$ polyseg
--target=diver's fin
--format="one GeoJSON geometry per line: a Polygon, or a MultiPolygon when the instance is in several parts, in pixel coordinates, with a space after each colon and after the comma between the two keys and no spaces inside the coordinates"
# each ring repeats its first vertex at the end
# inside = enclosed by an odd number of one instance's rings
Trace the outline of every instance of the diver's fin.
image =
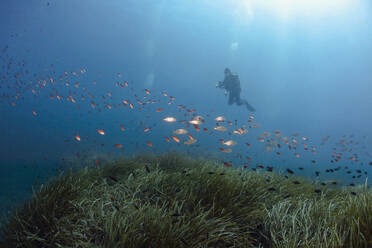
{"type": "Polygon", "coordinates": [[[247,102],[245,102],[245,104],[248,110],[252,112],[255,112],[256,111],[255,108],[254,108],[247,102]]]}

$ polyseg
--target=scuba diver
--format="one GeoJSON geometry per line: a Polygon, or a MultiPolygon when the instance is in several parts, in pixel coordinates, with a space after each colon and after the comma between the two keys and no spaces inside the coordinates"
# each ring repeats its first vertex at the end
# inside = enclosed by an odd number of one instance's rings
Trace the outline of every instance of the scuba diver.
{"type": "Polygon", "coordinates": [[[234,74],[232,74],[231,70],[227,67],[224,71],[225,77],[223,82],[219,81],[216,86],[216,88],[224,88],[225,90],[225,95],[229,94],[228,104],[230,105],[234,103],[235,103],[240,106],[240,105],[244,104],[250,112],[255,112],[255,110],[245,99],[241,99],[240,96],[241,90],[239,76],[234,74]]]}

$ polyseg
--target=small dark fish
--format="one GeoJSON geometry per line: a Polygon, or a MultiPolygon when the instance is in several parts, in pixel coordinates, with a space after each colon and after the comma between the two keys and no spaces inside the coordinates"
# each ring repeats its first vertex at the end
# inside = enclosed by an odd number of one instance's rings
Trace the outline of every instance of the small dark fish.
{"type": "Polygon", "coordinates": [[[266,190],[270,191],[275,191],[276,189],[272,187],[271,187],[266,190]]]}
{"type": "Polygon", "coordinates": [[[355,184],[353,183],[348,184],[351,186],[355,186],[355,184]]]}
{"type": "Polygon", "coordinates": [[[145,164],[146,171],[149,173],[150,173],[150,171],[149,167],[145,164]]]}
{"type": "Polygon", "coordinates": [[[353,192],[349,192],[353,195],[357,195],[357,193],[352,191],[353,192]]]}
{"type": "Polygon", "coordinates": [[[287,168],[287,172],[290,174],[294,174],[294,172],[290,169],[287,168]]]}
{"type": "Polygon", "coordinates": [[[321,193],[321,190],[319,189],[315,189],[314,192],[317,193],[321,193]]]}
{"type": "Polygon", "coordinates": [[[294,184],[300,184],[300,182],[298,181],[293,181],[294,184]]]}
{"type": "Polygon", "coordinates": [[[220,175],[225,175],[225,173],[220,173],[220,175]]]}
{"type": "Polygon", "coordinates": [[[184,238],[180,237],[180,239],[185,245],[189,247],[189,245],[184,238]]]}
{"type": "Polygon", "coordinates": [[[116,182],[118,182],[118,179],[114,178],[116,177],[110,176],[109,177],[110,179],[116,182]]]}
{"type": "Polygon", "coordinates": [[[208,172],[208,174],[214,174],[214,172],[208,172]]]}
{"type": "Polygon", "coordinates": [[[322,186],[326,186],[326,183],[322,182],[324,183],[321,183],[322,186]]]}
{"type": "Polygon", "coordinates": [[[175,213],[170,216],[175,217],[177,217],[182,216],[180,214],[176,213],[175,213]]]}

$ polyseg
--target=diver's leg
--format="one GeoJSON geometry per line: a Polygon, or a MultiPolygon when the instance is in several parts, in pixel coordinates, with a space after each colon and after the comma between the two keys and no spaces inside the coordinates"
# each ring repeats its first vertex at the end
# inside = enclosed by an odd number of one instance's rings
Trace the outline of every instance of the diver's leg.
{"type": "Polygon", "coordinates": [[[254,108],[245,100],[244,99],[244,104],[245,104],[247,109],[252,112],[255,112],[255,108],[254,108]]]}
{"type": "Polygon", "coordinates": [[[244,99],[238,99],[238,100],[237,104],[240,105],[244,104],[249,111],[254,112],[255,112],[255,109],[244,99]]]}
{"type": "Polygon", "coordinates": [[[234,97],[232,93],[230,91],[228,102],[229,105],[232,105],[234,101],[234,97]]]}
{"type": "Polygon", "coordinates": [[[237,97],[236,100],[237,105],[239,106],[243,104],[244,102],[245,101],[237,97]]]}

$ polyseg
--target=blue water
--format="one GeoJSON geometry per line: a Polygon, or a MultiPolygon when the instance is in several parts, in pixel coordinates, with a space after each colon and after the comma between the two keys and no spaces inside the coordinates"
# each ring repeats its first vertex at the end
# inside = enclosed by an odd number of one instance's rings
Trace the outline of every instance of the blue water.
{"type": "Polygon", "coordinates": [[[42,181],[62,166],[73,167],[82,162],[93,163],[124,155],[128,157],[141,152],[157,153],[178,150],[194,156],[202,156],[232,163],[235,167],[242,167],[248,162],[250,170],[258,165],[273,166],[275,171],[284,171],[290,167],[299,175],[313,179],[336,180],[341,184],[363,183],[372,171],[371,161],[372,91],[372,28],[372,7],[368,0],[314,1],[305,0],[298,4],[287,0],[254,1],[206,1],[162,1],[158,0],[136,1],[104,1],[94,0],[76,1],[2,0],[0,4],[0,86],[0,127],[2,131],[0,142],[0,201],[3,206],[28,197],[37,177],[42,181]],[[216,81],[223,81],[225,66],[240,76],[242,95],[257,111],[251,114],[243,106],[229,105],[223,91],[215,88],[216,81]],[[181,123],[165,123],[162,119],[168,116],[176,117],[178,121],[191,119],[191,114],[202,115],[206,121],[198,131],[181,123]],[[185,127],[198,141],[190,146],[181,144],[188,138],[180,136],[180,145],[171,139],[172,130],[185,127]],[[275,144],[272,151],[265,150],[276,129],[281,131],[282,137],[288,137],[292,150],[280,139],[281,149],[275,144]],[[221,133],[212,129],[217,125],[213,119],[222,115],[233,124],[222,123],[229,131],[221,133]],[[222,153],[220,139],[238,141],[230,153],[222,153]],[[246,135],[227,134],[243,125],[249,130],[246,135]],[[272,135],[261,142],[257,139],[265,131],[272,135]],[[123,98],[134,104],[134,109],[122,105],[123,98]],[[155,101],[141,106],[136,99],[155,101]],[[338,171],[330,173],[324,170],[338,167],[338,171]],[[293,149],[293,138],[298,142],[297,150],[293,149]],[[123,144],[123,149],[114,148],[113,144],[123,144]],[[96,129],[104,129],[105,135],[98,134],[96,129]],[[74,134],[81,136],[81,142],[75,140],[74,134]],[[337,162],[333,153],[341,154],[337,162]],[[187,109],[196,111],[185,116],[187,109]],[[66,101],[71,95],[76,102],[66,101]],[[315,177],[315,171],[320,171],[320,177],[315,177]],[[125,80],[130,86],[122,88],[125,80]],[[168,104],[171,95],[176,99],[168,104]],[[321,144],[325,136],[329,136],[328,140],[321,144]],[[143,89],[147,89],[152,92],[147,95],[143,89]],[[252,123],[248,122],[250,116],[254,117],[252,123]],[[96,105],[94,110],[91,105],[92,100],[96,105]],[[150,132],[142,131],[149,126],[150,132]],[[248,127],[258,123],[259,127],[248,127]],[[310,150],[304,150],[304,143],[310,150]],[[153,147],[146,145],[149,140],[153,147]],[[126,128],[121,132],[120,125],[126,128]],[[169,144],[164,137],[170,138],[169,144]]]}

